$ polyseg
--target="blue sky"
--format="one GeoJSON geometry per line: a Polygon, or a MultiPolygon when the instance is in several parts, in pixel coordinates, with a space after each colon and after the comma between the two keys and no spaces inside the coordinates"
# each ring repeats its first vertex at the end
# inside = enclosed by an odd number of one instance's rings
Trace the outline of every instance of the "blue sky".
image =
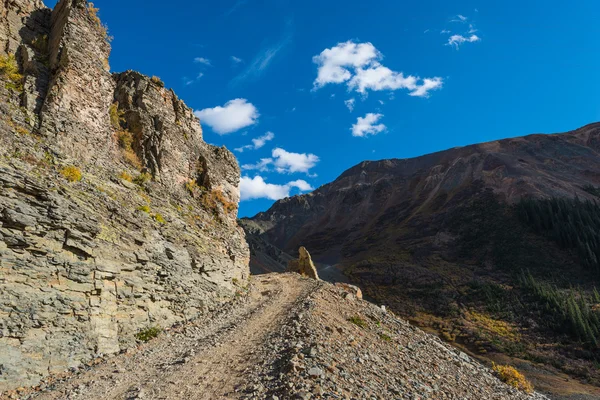
{"type": "Polygon", "coordinates": [[[600,120],[600,3],[594,0],[563,1],[421,1],[417,2],[338,0],[263,0],[181,1],[135,0],[121,1],[96,0],[100,15],[114,37],[111,67],[114,72],[132,69],[161,77],[201,118],[206,142],[232,149],[244,167],[240,216],[250,216],[267,209],[275,198],[316,188],[335,179],[343,171],[364,160],[412,157],[457,146],[532,133],[550,133],[570,130],[600,120]]]}

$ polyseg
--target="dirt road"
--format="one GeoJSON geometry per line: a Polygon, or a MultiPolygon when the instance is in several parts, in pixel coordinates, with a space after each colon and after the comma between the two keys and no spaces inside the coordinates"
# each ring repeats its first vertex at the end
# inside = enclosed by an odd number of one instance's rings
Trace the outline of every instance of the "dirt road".
{"type": "Polygon", "coordinates": [[[253,356],[271,331],[278,328],[293,306],[313,290],[314,286],[308,281],[301,281],[290,275],[280,275],[277,279],[267,276],[254,278],[248,299],[240,305],[226,309],[214,316],[198,321],[176,333],[162,335],[131,354],[121,354],[94,368],[57,385],[49,391],[29,397],[36,399],[185,399],[234,399],[240,397],[239,391],[245,383],[244,372],[257,362],[253,356]]]}

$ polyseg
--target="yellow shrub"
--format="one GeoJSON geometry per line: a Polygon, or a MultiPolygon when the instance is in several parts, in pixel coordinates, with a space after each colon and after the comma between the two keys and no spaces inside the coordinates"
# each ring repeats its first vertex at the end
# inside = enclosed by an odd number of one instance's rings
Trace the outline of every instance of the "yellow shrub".
{"type": "Polygon", "coordinates": [[[80,169],[74,166],[67,166],[60,171],[61,175],[66,179],[71,182],[76,182],[81,181],[82,177],[82,174],[80,169]]]}
{"type": "Polygon", "coordinates": [[[151,211],[150,207],[147,205],[143,205],[145,206],[140,206],[136,209],[138,210],[149,214],[151,211]]]}
{"type": "Polygon", "coordinates": [[[153,217],[155,221],[161,224],[165,224],[166,222],[166,221],[162,215],[158,213],[155,213],[153,217]]]}
{"type": "Polygon", "coordinates": [[[133,149],[133,134],[127,130],[120,130],[115,133],[116,139],[119,146],[122,150],[124,159],[131,165],[136,168],[141,170],[142,164],[139,158],[133,149]]]}
{"type": "Polygon", "coordinates": [[[157,76],[153,76],[151,79],[152,82],[161,87],[164,87],[165,85],[163,81],[157,76]]]}
{"type": "Polygon", "coordinates": [[[23,75],[19,71],[19,67],[15,57],[13,54],[9,54],[5,56],[0,56],[0,75],[7,81],[5,85],[6,89],[22,92],[23,90],[23,75]]]}
{"type": "Polygon", "coordinates": [[[108,30],[107,26],[102,23],[98,15],[99,8],[95,7],[94,2],[88,2],[87,8],[88,14],[96,26],[98,30],[108,42],[112,39],[108,36],[108,30]]]}
{"type": "Polygon", "coordinates": [[[501,380],[507,384],[527,393],[533,393],[533,387],[531,383],[518,371],[513,367],[506,365],[504,366],[493,363],[493,370],[501,380]]]}
{"type": "Polygon", "coordinates": [[[121,123],[125,122],[124,115],[124,111],[118,109],[120,103],[116,102],[109,107],[109,112],[111,124],[113,128],[118,130],[121,129],[121,123]]]}
{"type": "Polygon", "coordinates": [[[133,178],[130,174],[125,171],[124,171],[119,175],[120,179],[130,182],[133,182],[133,178]]]}

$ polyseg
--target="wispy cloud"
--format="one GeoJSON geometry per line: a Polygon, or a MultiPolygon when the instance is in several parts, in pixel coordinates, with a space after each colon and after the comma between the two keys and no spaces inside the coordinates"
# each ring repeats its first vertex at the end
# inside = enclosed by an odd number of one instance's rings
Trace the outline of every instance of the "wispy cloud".
{"type": "Polygon", "coordinates": [[[212,64],[211,60],[208,59],[203,57],[196,57],[194,60],[195,63],[202,64],[206,66],[212,66],[212,64]]]}
{"type": "Polygon", "coordinates": [[[249,0],[236,0],[236,1],[233,6],[226,11],[224,15],[226,17],[227,17],[234,13],[241,7],[247,3],[248,3],[249,0]]]}
{"type": "Polygon", "coordinates": [[[460,46],[464,43],[472,43],[481,41],[481,38],[474,34],[470,36],[466,37],[462,35],[457,34],[453,35],[448,39],[448,43],[445,45],[452,46],[458,50],[460,46]]]}
{"type": "Polygon", "coordinates": [[[261,76],[279,54],[286,47],[292,42],[293,32],[291,19],[286,24],[284,33],[280,39],[275,43],[266,46],[262,48],[250,63],[247,68],[229,82],[232,85],[236,85],[249,79],[255,79],[261,76]]]}
{"type": "Polygon", "coordinates": [[[354,109],[355,105],[355,98],[350,98],[352,99],[349,99],[344,102],[346,106],[349,110],[351,113],[354,109]]]}
{"type": "Polygon", "coordinates": [[[270,131],[259,137],[252,139],[252,144],[247,145],[237,148],[233,149],[236,151],[241,153],[245,151],[246,150],[257,150],[265,146],[265,144],[269,141],[273,140],[275,137],[274,133],[270,131]]]}
{"type": "Polygon", "coordinates": [[[205,74],[201,72],[193,79],[189,79],[191,78],[185,77],[183,78],[184,82],[185,85],[188,86],[193,84],[199,81],[204,75],[205,74]]]}
{"type": "Polygon", "coordinates": [[[233,64],[236,65],[243,63],[243,59],[240,58],[235,56],[232,56],[230,57],[233,64]]]}
{"type": "Polygon", "coordinates": [[[455,33],[451,30],[447,29],[442,30],[440,34],[446,34],[450,35],[445,45],[450,46],[458,50],[462,44],[467,43],[473,43],[481,41],[481,37],[475,34],[478,30],[468,17],[461,14],[458,14],[449,21],[452,23],[458,23],[462,25],[468,25],[468,29],[464,28],[461,33],[455,33]]]}

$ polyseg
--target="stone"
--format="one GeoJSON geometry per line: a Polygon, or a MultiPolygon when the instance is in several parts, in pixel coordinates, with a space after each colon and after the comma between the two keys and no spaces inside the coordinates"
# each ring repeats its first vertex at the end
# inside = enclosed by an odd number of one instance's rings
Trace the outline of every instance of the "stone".
{"type": "Polygon", "coordinates": [[[294,272],[313,279],[319,280],[318,273],[309,253],[305,247],[299,247],[299,259],[290,260],[288,264],[288,272],[294,272]]]}

